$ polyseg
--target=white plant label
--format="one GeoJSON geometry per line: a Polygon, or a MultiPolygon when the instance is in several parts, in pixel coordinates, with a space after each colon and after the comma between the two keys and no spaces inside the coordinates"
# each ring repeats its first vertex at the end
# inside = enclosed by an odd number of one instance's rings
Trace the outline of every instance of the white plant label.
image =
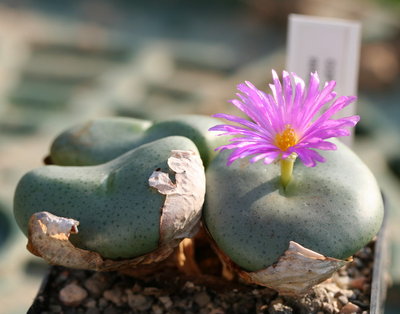
{"type": "MultiPolygon", "coordinates": [[[[357,97],[358,83],[359,60],[361,37],[361,25],[359,22],[328,18],[292,14],[289,16],[287,62],[286,69],[295,73],[307,81],[310,72],[317,71],[320,78],[321,82],[325,82],[335,80],[337,84],[335,90],[338,95],[345,96],[353,95],[357,97]]],[[[354,115],[356,112],[356,104],[352,104],[341,111],[335,118],[354,115]]],[[[351,145],[353,136],[341,138],[347,145],[351,145]]]]}

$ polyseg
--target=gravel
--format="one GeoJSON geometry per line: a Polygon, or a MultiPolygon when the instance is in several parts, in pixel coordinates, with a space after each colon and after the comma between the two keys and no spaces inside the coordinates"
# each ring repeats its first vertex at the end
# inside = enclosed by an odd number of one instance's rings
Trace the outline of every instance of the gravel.
{"type": "Polygon", "coordinates": [[[271,314],[286,313],[363,313],[368,313],[373,260],[373,242],[355,255],[352,262],[334,274],[332,278],[314,287],[308,294],[298,298],[292,298],[278,295],[275,291],[261,286],[249,285],[237,281],[229,282],[215,275],[203,275],[191,277],[184,276],[176,270],[167,268],[160,272],[141,278],[136,278],[116,272],[100,273],[89,271],[69,269],[55,266],[51,268],[47,283],[37,297],[28,313],[84,313],[88,314],[105,313],[153,313],[157,314],[172,313],[205,313],[219,314],[226,313],[267,313],[271,314]]]}

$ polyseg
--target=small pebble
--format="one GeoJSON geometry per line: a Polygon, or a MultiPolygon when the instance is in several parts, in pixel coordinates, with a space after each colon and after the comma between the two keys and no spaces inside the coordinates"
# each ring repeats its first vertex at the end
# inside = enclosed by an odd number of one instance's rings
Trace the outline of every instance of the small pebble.
{"type": "Polygon", "coordinates": [[[159,300],[164,306],[166,310],[167,308],[167,310],[171,308],[173,304],[173,303],[170,297],[168,296],[161,296],[160,298],[159,296],[159,300]]]}
{"type": "Polygon", "coordinates": [[[293,309],[290,307],[279,302],[277,302],[272,304],[270,305],[272,306],[268,307],[268,313],[271,314],[289,314],[293,313],[293,309]]]}
{"type": "Polygon", "coordinates": [[[260,291],[256,289],[254,289],[253,291],[252,289],[252,294],[256,296],[258,296],[260,293],[260,291]]]}
{"type": "Polygon", "coordinates": [[[361,311],[360,307],[350,302],[343,306],[340,312],[340,314],[349,314],[360,313],[361,311]]]}
{"type": "Polygon", "coordinates": [[[150,301],[145,296],[137,294],[131,294],[133,293],[129,294],[128,295],[128,303],[131,308],[135,310],[144,311],[145,311],[152,307],[150,306],[152,305],[150,301]]]}
{"type": "Polygon", "coordinates": [[[365,309],[369,308],[368,302],[369,304],[368,298],[364,297],[361,297],[358,299],[351,300],[352,303],[356,305],[362,309],[365,309]]]}
{"type": "Polygon", "coordinates": [[[122,290],[117,288],[113,288],[115,289],[112,289],[104,291],[103,295],[104,299],[105,299],[112,302],[113,303],[118,306],[122,305],[122,303],[123,303],[121,298],[122,296],[122,290]]]}
{"type": "Polygon", "coordinates": [[[137,293],[142,291],[142,287],[137,283],[135,283],[131,290],[133,293],[137,293]]]}
{"type": "Polygon", "coordinates": [[[353,261],[354,265],[358,268],[362,268],[364,265],[363,261],[360,259],[359,258],[355,258],[353,261]]]}
{"type": "Polygon", "coordinates": [[[322,300],[318,299],[313,299],[311,302],[311,304],[313,308],[317,308],[317,309],[322,307],[323,303],[322,300]]]}
{"type": "Polygon", "coordinates": [[[342,295],[337,298],[339,302],[343,305],[347,304],[349,302],[347,297],[344,295],[342,295]]]}
{"type": "Polygon", "coordinates": [[[334,306],[332,304],[328,303],[323,303],[323,307],[322,305],[323,310],[327,313],[334,313],[334,306]]]}
{"type": "Polygon", "coordinates": [[[191,298],[191,297],[189,298],[183,299],[176,302],[176,307],[184,309],[191,308],[192,308],[193,302],[191,298]]]}
{"type": "Polygon", "coordinates": [[[152,309],[152,313],[155,314],[163,314],[164,312],[164,311],[161,306],[160,306],[156,304],[154,304],[151,309],[152,309]]]}
{"type": "Polygon", "coordinates": [[[219,308],[215,309],[214,309],[209,312],[209,314],[223,314],[227,313],[223,310],[219,308]]]}
{"type": "Polygon", "coordinates": [[[344,289],[348,288],[350,282],[350,278],[347,276],[341,276],[336,278],[336,283],[340,288],[344,289]]]}
{"type": "MultiPolygon", "coordinates": [[[[54,271],[55,279],[51,289],[52,298],[47,308],[43,309],[43,313],[49,313],[63,312],[67,314],[97,314],[101,313],[112,314],[126,312],[164,314],[168,313],[175,314],[180,313],[193,314],[252,313],[270,313],[289,314],[295,311],[289,304],[293,306],[302,313],[340,313],[344,314],[351,313],[364,314],[369,307],[370,284],[372,265],[372,258],[361,259],[355,256],[354,262],[348,264],[326,281],[316,286],[307,294],[300,299],[294,300],[278,297],[276,293],[270,289],[256,286],[244,286],[240,289],[229,288],[215,293],[206,286],[201,285],[188,281],[181,285],[177,286],[178,282],[171,282],[171,286],[163,278],[159,285],[157,276],[148,280],[135,279],[115,272],[107,273],[86,272],[78,271],[75,277],[75,270],[68,270],[54,271]],[[77,295],[81,290],[80,300],[61,300],[68,289],[73,288],[73,295],[77,295]],[[134,309],[129,311],[128,306],[134,309]],[[362,264],[363,268],[357,268],[362,264]]],[[[37,301],[44,297],[38,296],[37,301]]]]}
{"type": "Polygon", "coordinates": [[[145,289],[144,287],[143,294],[146,295],[159,296],[163,294],[162,290],[158,288],[154,287],[146,287],[145,289]]]}
{"type": "Polygon", "coordinates": [[[195,290],[195,286],[193,282],[188,281],[184,284],[183,288],[185,291],[190,292],[194,291],[195,290]]]}
{"type": "Polygon", "coordinates": [[[75,283],[71,283],[66,286],[62,289],[60,290],[59,295],[59,299],[64,305],[68,306],[75,307],[81,304],[82,301],[86,298],[88,294],[87,291],[75,283]]]}
{"type": "Polygon", "coordinates": [[[364,285],[366,282],[366,278],[364,277],[359,277],[352,279],[350,282],[350,287],[357,289],[362,290],[364,285]]]}
{"type": "Polygon", "coordinates": [[[199,292],[194,295],[194,300],[201,308],[205,306],[210,302],[210,298],[208,294],[205,292],[199,292]]]}
{"type": "Polygon", "coordinates": [[[108,286],[109,284],[109,280],[108,282],[107,277],[104,273],[96,272],[90,277],[86,280],[84,282],[84,287],[95,297],[99,297],[108,286]]]}
{"type": "Polygon", "coordinates": [[[352,296],[353,295],[353,291],[351,290],[342,289],[340,290],[335,294],[335,298],[337,298],[343,295],[344,296],[346,296],[348,298],[352,296]]]}
{"type": "Polygon", "coordinates": [[[84,306],[89,309],[90,308],[95,308],[96,306],[96,301],[93,299],[88,299],[88,300],[84,302],[84,306]]]}

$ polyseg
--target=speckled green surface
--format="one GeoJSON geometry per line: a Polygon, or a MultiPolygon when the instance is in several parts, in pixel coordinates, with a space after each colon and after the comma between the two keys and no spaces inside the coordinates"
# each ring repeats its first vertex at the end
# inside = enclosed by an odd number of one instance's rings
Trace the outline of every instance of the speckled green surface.
{"type": "Polygon", "coordinates": [[[265,165],[261,162],[250,164],[245,160],[237,161],[227,168],[226,163],[227,152],[223,152],[213,161],[207,172],[207,190],[204,217],[208,229],[220,248],[235,262],[246,270],[256,271],[271,265],[287,250],[290,241],[294,241],[310,249],[326,256],[344,259],[352,255],[369,242],[379,230],[383,216],[383,206],[380,191],[375,179],[370,171],[355,154],[342,144],[338,143],[338,151],[324,153],[328,161],[315,168],[307,168],[297,161],[294,170],[294,180],[286,187],[286,192],[281,189],[279,182],[279,164],[265,165]]]}
{"type": "Polygon", "coordinates": [[[134,148],[146,143],[168,136],[184,136],[192,140],[198,148],[205,165],[208,164],[215,154],[214,150],[221,142],[226,140],[216,136],[207,130],[219,123],[219,120],[205,115],[178,115],[176,116],[154,124],[148,121],[129,118],[118,118],[112,117],[93,120],[81,124],[68,129],[60,134],[53,142],[51,148],[51,158],[54,163],[60,165],[94,165],[106,162],[134,148]]]}
{"type": "Polygon", "coordinates": [[[152,123],[150,121],[131,118],[119,117],[110,117],[91,120],[71,127],[56,137],[51,146],[50,153],[51,159],[54,164],[67,166],[92,165],[100,164],[111,160],[140,145],[140,140],[144,131],[150,127],[152,123]]]}
{"type": "Polygon", "coordinates": [[[188,139],[183,137],[168,137],[141,146],[105,164],[97,166],[76,167],[46,166],[34,170],[28,173],[22,178],[17,187],[14,200],[14,211],[15,217],[21,229],[27,234],[27,224],[30,217],[34,212],[46,211],[59,216],[75,219],[79,221],[79,234],[71,236],[71,241],[79,247],[95,251],[108,258],[129,258],[139,256],[158,248],[160,216],[165,197],[149,186],[148,180],[153,171],[159,168],[164,172],[169,172],[167,162],[172,150],[188,150],[197,152],[196,146],[188,139]]]}

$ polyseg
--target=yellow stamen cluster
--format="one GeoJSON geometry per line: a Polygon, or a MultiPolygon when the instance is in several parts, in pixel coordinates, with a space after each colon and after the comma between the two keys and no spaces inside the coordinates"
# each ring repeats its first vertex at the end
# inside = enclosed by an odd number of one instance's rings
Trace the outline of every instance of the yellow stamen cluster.
{"type": "Polygon", "coordinates": [[[289,148],[296,145],[298,140],[297,136],[293,128],[292,129],[290,125],[287,125],[284,131],[280,133],[277,134],[275,138],[275,144],[280,150],[285,151],[289,148]]]}

